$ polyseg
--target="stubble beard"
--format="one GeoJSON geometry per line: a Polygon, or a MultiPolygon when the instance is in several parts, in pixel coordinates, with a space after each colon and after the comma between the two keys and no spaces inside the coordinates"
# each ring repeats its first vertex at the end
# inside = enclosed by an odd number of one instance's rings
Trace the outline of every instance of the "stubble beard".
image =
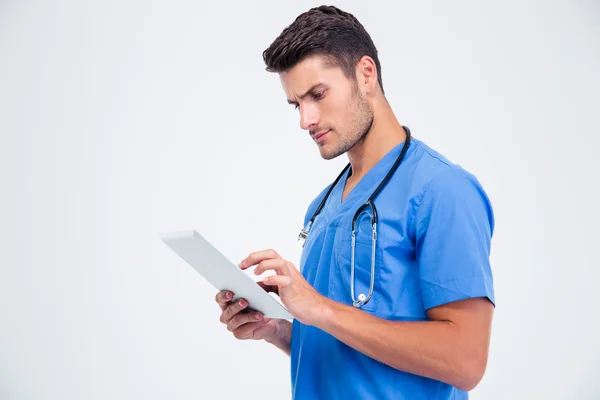
{"type": "Polygon", "coordinates": [[[327,153],[322,154],[322,157],[327,160],[333,159],[345,153],[350,150],[356,145],[363,142],[368,135],[372,126],[374,118],[373,113],[370,106],[359,91],[356,88],[353,93],[353,98],[355,102],[354,107],[355,110],[352,114],[353,118],[349,125],[351,130],[345,134],[338,136],[339,144],[334,150],[327,153]]]}

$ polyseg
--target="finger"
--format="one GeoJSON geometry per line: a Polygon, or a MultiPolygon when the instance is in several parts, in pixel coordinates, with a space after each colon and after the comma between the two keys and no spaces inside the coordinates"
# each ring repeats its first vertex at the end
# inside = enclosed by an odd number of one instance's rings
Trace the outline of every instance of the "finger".
{"type": "Polygon", "coordinates": [[[234,303],[230,303],[222,313],[220,318],[220,322],[226,324],[236,315],[241,311],[249,305],[245,299],[240,299],[234,303]]]}
{"type": "Polygon", "coordinates": [[[231,299],[233,299],[233,293],[225,290],[223,291],[218,292],[215,298],[216,301],[222,310],[224,310],[228,305],[231,299]]]}
{"type": "Polygon", "coordinates": [[[285,260],[281,258],[276,259],[271,259],[265,260],[260,262],[254,271],[255,275],[259,275],[268,270],[273,270],[279,275],[284,275],[287,267],[287,264],[285,260]]]}
{"type": "Polygon", "coordinates": [[[263,278],[262,282],[268,285],[275,285],[280,289],[289,286],[291,283],[291,278],[288,276],[280,275],[276,275],[274,276],[270,276],[263,278]]]}
{"type": "Polygon", "coordinates": [[[232,332],[234,331],[244,324],[261,321],[263,319],[263,315],[259,312],[250,312],[246,313],[239,313],[232,318],[227,325],[227,329],[232,332]]]}
{"type": "Polygon", "coordinates": [[[264,327],[270,320],[264,319],[257,322],[253,322],[247,323],[243,325],[237,329],[233,331],[233,335],[238,339],[242,340],[253,339],[255,338],[257,334],[260,334],[260,329],[264,327]]]}
{"type": "Polygon", "coordinates": [[[242,261],[238,266],[242,269],[246,269],[259,263],[264,260],[280,258],[279,254],[273,249],[264,250],[251,253],[247,258],[242,261]]]}

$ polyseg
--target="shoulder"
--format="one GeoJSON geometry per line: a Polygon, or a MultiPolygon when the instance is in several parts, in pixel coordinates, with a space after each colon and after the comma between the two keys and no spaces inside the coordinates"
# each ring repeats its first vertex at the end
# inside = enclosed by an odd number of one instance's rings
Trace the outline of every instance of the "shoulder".
{"type": "Polygon", "coordinates": [[[415,182],[419,182],[414,193],[415,195],[414,203],[417,209],[415,211],[420,214],[422,218],[427,218],[427,214],[432,213],[434,208],[444,208],[448,214],[457,207],[474,208],[481,208],[493,227],[493,212],[491,202],[481,183],[475,175],[458,164],[451,161],[445,156],[419,140],[414,140],[417,163],[414,170],[415,182]]]}
{"type": "Polygon", "coordinates": [[[420,183],[418,189],[417,194],[422,197],[429,191],[445,190],[456,191],[465,190],[471,187],[481,189],[483,192],[483,187],[475,175],[458,164],[448,159],[446,156],[435,150],[420,140],[413,139],[415,146],[415,154],[417,161],[414,172],[415,181],[420,183]]]}
{"type": "Polygon", "coordinates": [[[442,180],[447,179],[443,175],[449,175],[467,173],[460,165],[456,164],[450,160],[444,155],[426,144],[422,140],[413,139],[415,148],[414,151],[416,160],[415,177],[418,182],[421,182],[422,186],[425,187],[442,176],[442,180]]]}

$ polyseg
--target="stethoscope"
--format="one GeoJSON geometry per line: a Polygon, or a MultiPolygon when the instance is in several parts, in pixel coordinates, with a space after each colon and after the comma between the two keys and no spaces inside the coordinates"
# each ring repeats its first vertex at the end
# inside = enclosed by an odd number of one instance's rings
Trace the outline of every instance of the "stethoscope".
{"type": "MultiPolygon", "coordinates": [[[[358,308],[367,303],[371,298],[373,293],[375,277],[375,261],[377,234],[378,215],[374,200],[391,178],[402,161],[408,149],[411,138],[411,133],[408,127],[402,126],[406,132],[406,139],[401,152],[392,167],[383,180],[363,205],[357,209],[352,220],[351,263],[351,294],[354,307],[358,308]],[[371,219],[372,233],[371,267],[370,284],[368,296],[363,293],[359,294],[358,299],[355,298],[355,284],[354,275],[355,265],[356,223],[359,216],[369,206],[372,211],[371,219]]],[[[316,217],[320,213],[333,189],[345,173],[351,166],[350,162],[342,171],[335,180],[325,195],[306,227],[302,229],[297,239],[302,241],[303,247],[308,235],[311,227],[316,217]]]]}

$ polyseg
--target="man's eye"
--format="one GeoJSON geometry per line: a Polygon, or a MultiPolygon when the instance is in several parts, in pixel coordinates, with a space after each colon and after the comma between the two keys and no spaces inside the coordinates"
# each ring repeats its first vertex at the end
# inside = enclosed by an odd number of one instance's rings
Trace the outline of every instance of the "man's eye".
{"type": "Polygon", "coordinates": [[[320,91],[322,92],[318,92],[313,94],[313,98],[318,100],[319,99],[323,97],[324,93],[324,91],[320,91]]]}
{"type": "Polygon", "coordinates": [[[294,107],[294,109],[298,109],[299,108],[299,104],[295,104],[294,107]]]}

